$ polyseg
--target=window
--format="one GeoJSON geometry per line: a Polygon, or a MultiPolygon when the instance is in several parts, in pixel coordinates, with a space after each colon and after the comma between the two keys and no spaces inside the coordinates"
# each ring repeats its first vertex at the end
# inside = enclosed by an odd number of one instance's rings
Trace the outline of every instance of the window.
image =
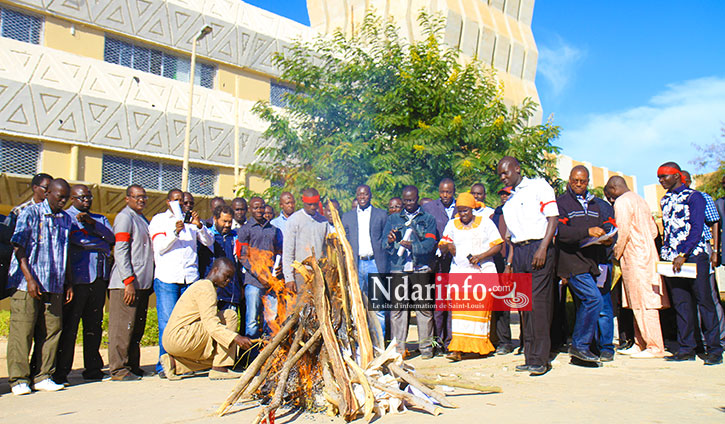
{"type": "Polygon", "coordinates": [[[2,8],[0,11],[0,36],[24,42],[35,44],[40,44],[40,36],[42,24],[42,19],[34,16],[28,15],[8,9],[2,8]]]}
{"type": "Polygon", "coordinates": [[[270,97],[270,101],[271,105],[279,107],[287,107],[289,103],[285,96],[287,94],[293,94],[294,90],[287,86],[272,82],[271,84],[270,97]]]}
{"type": "MultiPolygon", "coordinates": [[[[189,82],[190,72],[190,59],[183,58],[168,54],[161,51],[132,44],[112,38],[105,37],[104,61],[121,65],[127,67],[181,81],[189,82]]],[[[213,88],[215,70],[214,66],[196,61],[195,84],[208,88],[213,88]]]]}
{"type": "Polygon", "coordinates": [[[4,140],[0,140],[0,172],[26,175],[33,175],[38,172],[40,152],[40,146],[37,144],[12,141],[4,140]]]}
{"type": "MultiPolygon", "coordinates": [[[[167,191],[181,186],[182,167],[176,164],[160,163],[145,160],[114,156],[103,154],[102,183],[126,187],[131,184],[138,184],[147,189],[163,191],[167,191]]],[[[195,194],[208,195],[214,195],[214,186],[216,182],[216,173],[213,169],[205,168],[190,167],[189,174],[189,191],[195,194]]]]}

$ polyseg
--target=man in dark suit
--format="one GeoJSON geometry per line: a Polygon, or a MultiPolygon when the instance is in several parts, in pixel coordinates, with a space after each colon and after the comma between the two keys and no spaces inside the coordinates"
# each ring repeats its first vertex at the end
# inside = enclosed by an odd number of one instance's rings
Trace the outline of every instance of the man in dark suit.
{"type": "MultiPolygon", "coordinates": [[[[447,223],[455,214],[455,184],[453,180],[449,178],[443,178],[439,184],[439,199],[429,202],[422,206],[423,211],[435,217],[437,233],[435,237],[440,238],[447,223]]],[[[443,354],[447,352],[447,347],[451,340],[452,335],[451,324],[451,311],[438,311],[437,309],[434,313],[434,324],[436,340],[440,346],[436,346],[438,354],[443,354]]],[[[449,253],[442,254],[438,249],[431,265],[433,273],[449,273],[452,257],[449,253]]]]}
{"type": "MultiPolygon", "coordinates": [[[[342,223],[355,255],[358,259],[358,271],[359,283],[362,291],[367,297],[368,283],[368,273],[388,273],[387,255],[383,249],[384,228],[387,218],[387,214],[384,210],[371,206],[371,191],[368,185],[359,185],[356,190],[357,207],[342,216],[342,223]]],[[[377,311],[376,314],[379,320],[383,333],[381,337],[385,340],[386,319],[387,311],[377,311]]]]}

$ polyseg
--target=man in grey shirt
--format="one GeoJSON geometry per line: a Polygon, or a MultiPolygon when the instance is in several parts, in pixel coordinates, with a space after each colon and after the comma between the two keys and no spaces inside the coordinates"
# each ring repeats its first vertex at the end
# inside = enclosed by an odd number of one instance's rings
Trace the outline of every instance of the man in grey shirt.
{"type": "Polygon", "coordinates": [[[140,366],[140,342],[144,332],[149,297],[152,291],[154,267],[152,244],[148,228],[148,222],[142,213],[148,198],[144,189],[138,185],[130,185],[126,191],[126,207],[116,216],[113,229],[115,234],[114,264],[109,285],[109,367],[112,381],[129,381],[138,380],[144,373],[140,366]]]}
{"type": "Polygon", "coordinates": [[[328,222],[320,212],[320,197],[318,191],[313,188],[308,188],[302,192],[303,209],[292,214],[287,221],[283,241],[283,272],[286,284],[289,290],[296,292],[302,289],[303,279],[291,266],[294,261],[302,261],[313,254],[318,258],[324,256],[324,242],[327,232],[328,222]]]}

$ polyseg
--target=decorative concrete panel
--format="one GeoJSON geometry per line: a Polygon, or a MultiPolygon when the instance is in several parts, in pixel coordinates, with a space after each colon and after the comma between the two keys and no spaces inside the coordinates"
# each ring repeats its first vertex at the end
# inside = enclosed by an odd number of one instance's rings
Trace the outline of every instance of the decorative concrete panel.
{"type": "MultiPolygon", "coordinates": [[[[188,83],[177,81],[116,65],[5,38],[0,38],[0,135],[13,136],[30,136],[42,140],[103,147],[139,154],[178,160],[182,156],[188,106],[188,83]]],[[[240,156],[240,164],[252,162],[266,124],[251,112],[254,102],[239,100],[226,93],[195,86],[191,130],[191,158],[202,163],[231,166],[234,162],[234,122],[239,122],[240,148],[252,157],[240,156]]]]}

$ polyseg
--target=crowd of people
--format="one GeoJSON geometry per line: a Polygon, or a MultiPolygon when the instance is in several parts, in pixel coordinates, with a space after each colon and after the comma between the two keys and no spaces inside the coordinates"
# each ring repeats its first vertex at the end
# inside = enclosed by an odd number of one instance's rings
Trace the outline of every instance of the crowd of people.
{"type": "MultiPolygon", "coordinates": [[[[279,197],[279,214],[260,197],[210,200],[211,218],[200,218],[192,195],[175,188],[167,193],[167,209],[148,220],[143,214],[148,197],[144,188],[135,184],[126,188],[125,207],[116,215],[112,226],[105,216],[90,212],[94,199],[87,185],[69,185],[65,180],[38,173],[31,181],[33,198],[13,209],[0,227],[0,243],[10,268],[4,268],[11,311],[7,355],[10,386],[15,395],[29,394],[32,390],[57,391],[68,385],[79,325],[82,321],[84,380],[134,381],[153,374],[173,381],[198,370],[209,370],[209,379],[237,378],[240,352],[249,351],[277,320],[276,280],[292,293],[306,290],[305,281],[291,264],[324,253],[325,238],[336,230],[316,188],[301,191],[302,209],[296,210],[296,197],[287,191],[279,197]],[[154,374],[140,367],[140,348],[151,294],[155,292],[159,337],[159,357],[154,374]],[[108,375],[99,352],[106,296],[108,300],[108,375]]],[[[500,206],[486,207],[486,187],[479,183],[458,194],[453,179],[441,179],[438,199],[420,199],[417,186],[409,185],[388,202],[387,211],[372,206],[372,191],[366,184],[358,186],[352,208],[340,216],[354,255],[362,293],[367,293],[369,273],[530,273],[532,278],[532,310],[520,312],[521,334],[517,353],[525,359],[515,370],[541,376],[550,370],[552,357],[564,347],[574,362],[596,363],[614,360],[616,352],[640,359],[695,360],[698,353],[706,365],[722,364],[725,324],[713,271],[721,262],[725,202],[690,188],[690,176],[672,161],[658,168],[657,177],[667,191],[662,200],[662,234],[643,198],[631,191],[622,177],[614,176],[606,183],[603,200],[591,193],[588,168],[576,165],[571,171],[565,192],[559,195],[544,179],[524,177],[517,159],[505,156],[498,164],[500,206]],[[567,317],[567,289],[577,306],[571,336],[567,317]],[[619,326],[619,346],[614,344],[614,316],[619,326]],[[665,347],[663,333],[676,339],[665,347]],[[672,304],[674,320],[663,311],[672,304]],[[657,269],[660,259],[668,270],[657,269]]],[[[423,360],[443,355],[452,360],[514,353],[510,311],[477,311],[416,310],[417,350],[423,360]]],[[[416,352],[406,350],[410,311],[376,311],[377,321],[369,326],[407,358],[416,352]]]]}

